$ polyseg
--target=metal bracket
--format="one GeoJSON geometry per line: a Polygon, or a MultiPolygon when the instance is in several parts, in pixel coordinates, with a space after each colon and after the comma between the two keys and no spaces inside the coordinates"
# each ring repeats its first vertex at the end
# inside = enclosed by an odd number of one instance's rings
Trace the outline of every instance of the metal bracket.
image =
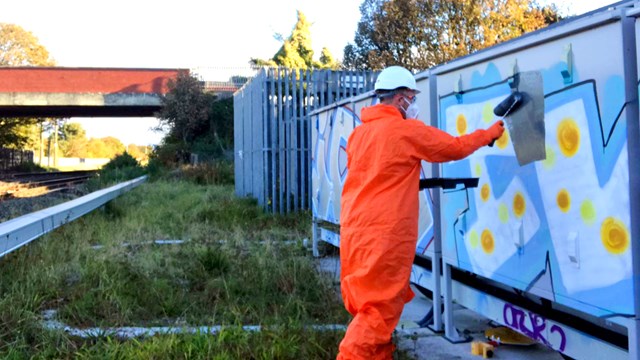
{"type": "Polygon", "coordinates": [[[566,64],[566,69],[561,70],[561,74],[564,80],[565,85],[571,84],[573,81],[573,61],[572,44],[570,43],[564,47],[562,59],[566,64]]]}
{"type": "Polygon", "coordinates": [[[426,188],[433,188],[440,187],[443,189],[455,189],[459,185],[463,185],[464,188],[475,188],[478,186],[479,178],[430,178],[426,179],[419,179],[419,189],[422,190],[426,188]]]}
{"type": "Polygon", "coordinates": [[[518,240],[515,244],[517,251],[518,255],[523,255],[524,251],[524,226],[523,222],[521,222],[518,231],[518,240]]]}
{"type": "Polygon", "coordinates": [[[518,73],[519,75],[519,69],[518,65],[517,58],[515,58],[513,63],[512,70],[512,76],[508,78],[508,83],[511,89],[513,89],[517,88],[519,82],[519,78],[518,73]]]}
{"type": "Polygon", "coordinates": [[[580,268],[580,261],[579,240],[579,236],[578,232],[570,232],[568,236],[568,241],[569,247],[568,256],[570,261],[575,264],[576,268],[580,268]]]}
{"type": "Polygon", "coordinates": [[[459,105],[460,104],[462,103],[462,96],[463,92],[462,87],[462,76],[461,74],[459,78],[454,84],[454,90],[455,96],[459,105]]]}
{"type": "Polygon", "coordinates": [[[453,304],[452,290],[451,265],[445,262],[443,274],[445,287],[444,296],[444,313],[445,331],[444,338],[451,343],[462,343],[471,341],[473,338],[464,334],[462,336],[454,326],[453,311],[454,302],[453,304]]]}

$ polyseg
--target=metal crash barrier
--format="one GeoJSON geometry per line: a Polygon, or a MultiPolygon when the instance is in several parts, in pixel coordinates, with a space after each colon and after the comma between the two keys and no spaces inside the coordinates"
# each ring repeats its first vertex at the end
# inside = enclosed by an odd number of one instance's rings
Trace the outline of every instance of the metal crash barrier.
{"type": "Polygon", "coordinates": [[[147,176],[143,176],[138,178],[118,184],[108,188],[97,191],[81,197],[52,207],[24,215],[14,219],[9,220],[0,224],[0,258],[11,252],[27,244],[41,236],[92,211],[103,205],[109,201],[134,188],[146,181],[147,176]]]}

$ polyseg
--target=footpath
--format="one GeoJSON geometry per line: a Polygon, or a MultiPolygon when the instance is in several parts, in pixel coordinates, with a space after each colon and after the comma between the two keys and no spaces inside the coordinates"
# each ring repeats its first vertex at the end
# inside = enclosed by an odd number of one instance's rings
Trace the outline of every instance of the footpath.
{"type": "MultiPolygon", "coordinates": [[[[489,320],[461,306],[456,306],[453,313],[457,331],[471,337],[471,342],[454,344],[445,339],[443,334],[435,333],[427,328],[422,328],[416,323],[424,317],[431,305],[431,301],[414,288],[416,295],[414,299],[406,305],[397,328],[398,348],[404,350],[418,360],[450,360],[454,359],[467,360],[478,360],[484,357],[480,355],[473,355],[471,351],[472,341],[481,341],[486,342],[485,331],[496,326],[489,320]]],[[[559,353],[541,344],[535,343],[531,345],[511,345],[501,344],[494,349],[492,358],[496,359],[523,360],[560,360],[564,359],[559,353]]],[[[329,274],[334,280],[339,292],[339,274],[340,270],[339,257],[335,255],[317,259],[320,270],[329,274]]]]}

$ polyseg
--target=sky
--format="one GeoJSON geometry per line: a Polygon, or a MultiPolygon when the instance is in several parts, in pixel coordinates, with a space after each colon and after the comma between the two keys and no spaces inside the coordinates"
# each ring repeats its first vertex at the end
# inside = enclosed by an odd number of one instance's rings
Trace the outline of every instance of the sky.
{"type": "MultiPolygon", "coordinates": [[[[271,58],[281,46],[274,34],[289,35],[297,20],[297,10],[302,11],[311,23],[311,35],[314,51],[318,56],[323,47],[327,47],[337,59],[341,59],[344,46],[353,41],[360,15],[359,7],[363,0],[244,0],[221,1],[201,0],[117,0],[101,1],[79,0],[15,0],[3,2],[0,12],[0,22],[18,25],[34,34],[56,61],[58,66],[73,67],[181,68],[187,68],[199,74],[206,80],[227,80],[217,78],[221,68],[235,68],[236,74],[246,70],[250,58],[271,58]]],[[[158,143],[163,135],[149,130],[158,123],[154,118],[119,119],[94,118],[90,119],[70,119],[82,124],[89,137],[115,136],[126,145],[132,143],[143,145],[158,143]]],[[[611,0],[571,0],[557,1],[539,0],[544,4],[554,2],[565,15],[578,15],[616,2],[611,0]]]]}

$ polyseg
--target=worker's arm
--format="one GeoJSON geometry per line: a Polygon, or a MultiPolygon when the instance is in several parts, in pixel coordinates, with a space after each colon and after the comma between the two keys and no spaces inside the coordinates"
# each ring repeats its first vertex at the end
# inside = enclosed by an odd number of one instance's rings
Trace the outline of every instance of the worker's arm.
{"type": "Polygon", "coordinates": [[[434,127],[425,125],[419,121],[412,121],[404,136],[412,155],[431,162],[444,162],[463,159],[482,147],[488,145],[498,139],[504,133],[504,124],[501,120],[494,123],[489,129],[479,129],[470,134],[460,136],[456,137],[434,127]]]}

